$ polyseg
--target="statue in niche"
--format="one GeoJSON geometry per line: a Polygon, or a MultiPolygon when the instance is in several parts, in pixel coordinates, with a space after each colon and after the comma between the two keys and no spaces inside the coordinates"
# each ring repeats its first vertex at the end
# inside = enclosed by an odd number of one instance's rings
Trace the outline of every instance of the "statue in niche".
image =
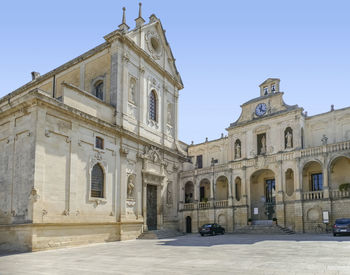
{"type": "Polygon", "coordinates": [[[129,176],[128,180],[127,189],[127,198],[130,199],[134,198],[134,191],[135,187],[134,178],[133,176],[129,176]]]}
{"type": "Polygon", "coordinates": [[[237,141],[235,147],[235,159],[241,158],[241,146],[239,141],[237,141]]]}
{"type": "Polygon", "coordinates": [[[167,204],[170,204],[168,205],[172,204],[172,186],[171,182],[169,182],[167,188],[167,204]]]}
{"type": "Polygon", "coordinates": [[[129,90],[129,101],[133,103],[136,103],[136,80],[133,78],[130,79],[129,90]]]}
{"type": "Polygon", "coordinates": [[[292,140],[293,136],[291,132],[289,131],[287,131],[285,136],[286,142],[286,148],[292,148],[292,140]]]}
{"type": "Polygon", "coordinates": [[[167,113],[167,123],[170,125],[172,125],[172,107],[171,103],[168,104],[167,113]]]}
{"type": "Polygon", "coordinates": [[[262,136],[261,141],[261,153],[264,154],[266,153],[266,140],[265,136],[266,135],[262,136]]]}

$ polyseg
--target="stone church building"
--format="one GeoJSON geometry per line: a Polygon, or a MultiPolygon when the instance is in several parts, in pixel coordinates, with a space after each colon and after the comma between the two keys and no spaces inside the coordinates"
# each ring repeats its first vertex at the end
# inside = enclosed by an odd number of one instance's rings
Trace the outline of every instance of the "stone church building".
{"type": "Polygon", "coordinates": [[[144,232],[158,229],[177,230],[185,232],[197,232],[200,225],[209,222],[221,223],[229,233],[246,226],[248,221],[267,221],[277,218],[279,224],[299,232],[309,232],[322,225],[327,217],[330,223],[339,217],[350,216],[350,198],[346,183],[350,183],[350,109],[336,110],[309,118],[300,107],[285,105],[278,79],[267,79],[260,87],[260,96],[242,105],[242,113],[239,119],[227,128],[228,134],[220,139],[190,146],[178,140],[178,97],[183,85],[161,23],[155,15],[151,15],[147,24],[142,16],[140,4],[139,16],[135,20],[136,26],[131,30],[125,21],[125,8],[119,28],[104,37],[104,43],[51,71],[43,75],[33,71],[32,81],[0,99],[0,249],[37,250],[97,242],[134,239],[144,232]]]}

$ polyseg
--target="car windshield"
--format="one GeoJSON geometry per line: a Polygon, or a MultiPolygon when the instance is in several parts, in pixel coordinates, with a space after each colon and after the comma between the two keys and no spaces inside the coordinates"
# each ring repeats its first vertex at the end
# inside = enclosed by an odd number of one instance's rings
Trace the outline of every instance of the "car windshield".
{"type": "Polygon", "coordinates": [[[205,228],[209,228],[212,227],[212,224],[207,224],[202,226],[205,228]]]}
{"type": "Polygon", "coordinates": [[[335,223],[338,224],[350,224],[350,219],[338,219],[338,221],[337,219],[335,223]]]}

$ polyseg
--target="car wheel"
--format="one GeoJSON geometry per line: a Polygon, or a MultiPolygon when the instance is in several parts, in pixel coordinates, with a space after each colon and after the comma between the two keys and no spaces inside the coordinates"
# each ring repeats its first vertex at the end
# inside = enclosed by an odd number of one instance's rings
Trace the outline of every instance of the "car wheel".
{"type": "Polygon", "coordinates": [[[226,234],[225,233],[225,230],[222,230],[222,235],[226,234]]]}
{"type": "Polygon", "coordinates": [[[214,230],[212,233],[212,236],[215,236],[216,234],[216,232],[214,230]]]}
{"type": "Polygon", "coordinates": [[[199,235],[204,236],[204,234],[202,233],[199,235]]]}
{"type": "Polygon", "coordinates": [[[333,233],[333,236],[336,237],[338,235],[335,233],[333,233]]]}

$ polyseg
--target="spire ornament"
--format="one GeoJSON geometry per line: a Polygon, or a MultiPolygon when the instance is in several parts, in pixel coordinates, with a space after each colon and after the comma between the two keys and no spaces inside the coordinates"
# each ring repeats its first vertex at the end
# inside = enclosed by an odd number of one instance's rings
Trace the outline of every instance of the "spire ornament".
{"type": "Polygon", "coordinates": [[[123,30],[121,31],[126,32],[129,28],[130,27],[126,24],[126,20],[125,13],[126,9],[127,8],[123,7],[123,11],[122,24],[121,24],[118,26],[120,30],[123,30]]]}
{"type": "Polygon", "coordinates": [[[142,26],[145,22],[145,21],[142,17],[142,4],[140,1],[139,6],[139,11],[138,18],[135,19],[136,24],[136,28],[138,28],[142,26]]]}

